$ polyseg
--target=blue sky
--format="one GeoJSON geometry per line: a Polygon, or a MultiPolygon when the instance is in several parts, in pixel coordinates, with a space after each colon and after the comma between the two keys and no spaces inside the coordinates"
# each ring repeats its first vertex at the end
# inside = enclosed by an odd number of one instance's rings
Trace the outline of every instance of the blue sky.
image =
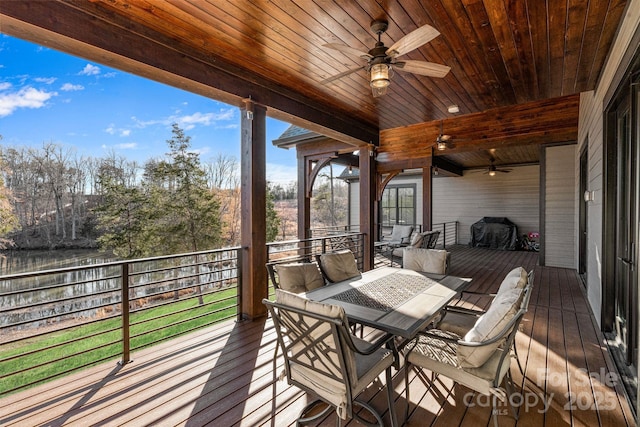
{"type": "MultiPolygon", "coordinates": [[[[51,142],[74,149],[79,155],[101,157],[114,153],[142,163],[149,158],[162,156],[167,150],[166,140],[171,138],[171,124],[175,122],[191,137],[192,148],[200,153],[201,162],[210,161],[219,154],[231,155],[240,160],[240,120],[239,109],[229,105],[54,50],[15,38],[0,34],[0,133],[2,146],[39,146],[51,142]]],[[[296,180],[296,155],[294,151],[274,148],[272,142],[290,125],[273,119],[267,119],[267,180],[285,184],[296,180]]]]}

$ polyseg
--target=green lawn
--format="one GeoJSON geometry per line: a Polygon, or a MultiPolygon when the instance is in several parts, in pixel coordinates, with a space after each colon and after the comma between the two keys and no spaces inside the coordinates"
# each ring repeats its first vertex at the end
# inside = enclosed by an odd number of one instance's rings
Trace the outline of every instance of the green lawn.
{"type": "MultiPolygon", "coordinates": [[[[118,316],[93,323],[81,325],[63,331],[51,333],[43,336],[24,340],[14,345],[0,345],[0,396],[16,388],[26,388],[28,384],[36,385],[63,375],[69,372],[110,360],[122,360],[122,319],[118,316]]],[[[236,315],[236,288],[231,288],[221,292],[204,296],[204,302],[213,304],[200,306],[197,298],[184,299],[169,304],[131,313],[130,320],[130,348],[132,352],[170,338],[236,315]]]]}

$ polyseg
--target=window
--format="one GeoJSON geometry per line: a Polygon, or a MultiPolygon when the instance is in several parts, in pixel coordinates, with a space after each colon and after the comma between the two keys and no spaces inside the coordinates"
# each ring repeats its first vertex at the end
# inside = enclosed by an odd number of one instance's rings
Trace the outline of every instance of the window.
{"type": "Polygon", "coordinates": [[[396,224],[414,225],[416,221],[416,184],[409,185],[390,185],[386,187],[383,193],[381,203],[381,222],[382,226],[392,226],[396,224]]]}

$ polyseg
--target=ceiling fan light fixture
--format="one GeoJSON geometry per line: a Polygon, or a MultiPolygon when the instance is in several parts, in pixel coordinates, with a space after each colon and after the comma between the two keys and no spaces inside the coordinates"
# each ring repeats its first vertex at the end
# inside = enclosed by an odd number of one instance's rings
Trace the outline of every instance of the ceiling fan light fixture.
{"type": "Polygon", "coordinates": [[[371,66],[370,73],[370,84],[374,97],[378,97],[386,94],[390,81],[389,77],[390,71],[390,66],[384,63],[376,64],[371,66]]]}
{"type": "Polygon", "coordinates": [[[443,151],[447,149],[447,142],[442,140],[438,140],[437,143],[437,150],[442,151],[443,151]]]}
{"type": "Polygon", "coordinates": [[[496,169],[495,165],[492,164],[489,168],[488,176],[495,176],[496,174],[496,169]]]}

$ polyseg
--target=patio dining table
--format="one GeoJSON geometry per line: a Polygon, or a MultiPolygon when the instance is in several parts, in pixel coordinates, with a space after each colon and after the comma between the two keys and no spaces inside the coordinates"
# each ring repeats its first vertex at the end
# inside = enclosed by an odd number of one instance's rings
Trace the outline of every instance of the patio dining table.
{"type": "Polygon", "coordinates": [[[349,320],[387,332],[407,340],[414,338],[419,331],[427,327],[435,318],[443,307],[447,304],[461,291],[467,287],[471,279],[452,276],[423,273],[401,268],[384,267],[365,272],[359,277],[319,288],[304,294],[308,299],[325,303],[335,304],[343,307],[349,320]]]}

